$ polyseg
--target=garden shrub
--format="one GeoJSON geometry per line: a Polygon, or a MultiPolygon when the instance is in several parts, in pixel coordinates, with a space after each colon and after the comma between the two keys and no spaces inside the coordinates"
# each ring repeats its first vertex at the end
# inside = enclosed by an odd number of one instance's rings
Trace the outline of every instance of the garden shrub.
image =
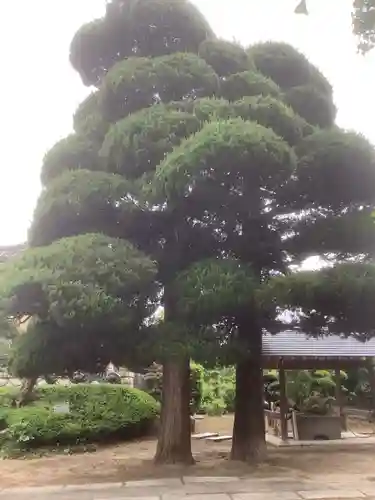
{"type": "Polygon", "coordinates": [[[203,413],[209,416],[222,416],[226,411],[226,406],[223,398],[218,398],[207,401],[206,401],[202,403],[202,409],[203,413]]]}
{"type": "MultiPolygon", "coordinates": [[[[190,375],[191,393],[190,410],[192,415],[198,412],[201,406],[203,385],[203,378],[204,370],[203,366],[191,361],[190,366],[190,375]]],[[[158,401],[161,402],[162,390],[162,366],[155,363],[150,366],[144,376],[145,386],[145,390],[158,401]]]]}
{"type": "Polygon", "coordinates": [[[203,381],[202,400],[200,411],[212,416],[222,415],[226,412],[234,412],[235,386],[235,372],[232,366],[204,371],[203,381]]]}
{"type": "Polygon", "coordinates": [[[18,408],[10,407],[14,391],[0,390],[0,418],[4,419],[7,425],[6,438],[11,442],[16,443],[21,447],[28,448],[45,445],[78,444],[78,443],[117,439],[128,439],[140,436],[148,431],[159,410],[159,404],[148,394],[139,390],[122,386],[107,384],[85,384],[74,386],[60,386],[44,387],[36,390],[36,400],[28,406],[18,408]],[[61,403],[69,403],[69,413],[58,413],[54,411],[54,405],[61,403]]]}

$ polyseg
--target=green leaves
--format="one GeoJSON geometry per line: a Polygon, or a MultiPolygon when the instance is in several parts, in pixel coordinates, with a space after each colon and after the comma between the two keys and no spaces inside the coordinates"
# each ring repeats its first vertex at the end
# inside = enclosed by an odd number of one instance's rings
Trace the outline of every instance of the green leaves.
{"type": "Polygon", "coordinates": [[[121,174],[127,178],[138,178],[147,173],[154,172],[156,167],[173,148],[200,128],[201,124],[197,117],[190,113],[171,110],[163,105],[156,105],[130,115],[112,126],[105,138],[100,154],[103,159],[103,163],[108,171],[121,174]]]}
{"type": "Polygon", "coordinates": [[[38,201],[34,214],[33,222],[29,232],[29,239],[32,245],[46,245],[60,238],[90,232],[102,232],[111,236],[119,236],[133,223],[135,211],[141,211],[140,205],[136,203],[133,196],[135,188],[122,177],[102,172],[92,172],[85,170],[67,172],[51,183],[47,190],[43,191],[38,201]]]}
{"type": "Polygon", "coordinates": [[[33,446],[71,444],[85,443],[102,439],[104,435],[108,438],[121,434],[129,438],[139,435],[140,428],[147,428],[158,414],[159,406],[151,396],[139,390],[127,387],[104,384],[98,385],[84,385],[80,384],[76,386],[56,386],[39,388],[37,392],[37,400],[31,408],[25,407],[15,409],[7,407],[4,411],[4,417],[9,427],[8,436],[21,447],[29,448],[33,446]],[[62,401],[69,402],[70,412],[65,414],[54,413],[54,406],[62,401]]]}
{"type": "Polygon", "coordinates": [[[249,98],[247,97],[235,102],[232,105],[234,111],[244,119],[254,120],[265,127],[270,128],[278,135],[284,139],[290,146],[294,146],[299,143],[303,136],[307,134],[309,125],[288,106],[281,101],[270,96],[258,96],[249,98]]]}
{"type": "Polygon", "coordinates": [[[46,247],[26,250],[20,257],[10,260],[1,268],[0,281],[0,294],[6,314],[15,317],[29,316],[33,318],[27,326],[27,331],[16,342],[12,365],[13,369],[20,375],[28,377],[48,373],[62,373],[79,369],[96,370],[110,361],[115,362],[134,361],[139,343],[142,339],[142,321],[152,313],[157,286],[155,282],[156,268],[152,261],[126,241],[97,234],[86,234],[80,236],[59,240],[46,247]]]}
{"type": "Polygon", "coordinates": [[[210,96],[217,92],[219,84],[218,77],[214,71],[204,60],[193,54],[178,53],[167,56],[152,59],[146,58],[133,57],[118,63],[107,74],[100,91],[99,100],[103,115],[109,121],[114,122],[134,112],[160,102],[166,102],[185,99],[189,97],[210,96]]]}
{"type": "Polygon", "coordinates": [[[272,278],[261,290],[257,298],[264,309],[275,307],[292,310],[300,310],[301,314],[300,319],[301,329],[312,334],[333,333],[351,335],[357,335],[361,340],[375,335],[375,323],[373,311],[375,298],[375,268],[374,264],[346,263],[329,268],[324,268],[319,271],[298,272],[285,276],[272,278]]]}
{"type": "Polygon", "coordinates": [[[328,81],[316,67],[310,63],[306,57],[296,49],[290,45],[282,42],[266,42],[253,45],[248,50],[248,54],[253,60],[257,69],[263,74],[270,78],[284,90],[294,87],[307,85],[311,85],[325,95],[332,96],[332,87],[328,81]]]}
{"type": "Polygon", "coordinates": [[[115,63],[136,55],[140,57],[156,57],[178,52],[197,53],[199,45],[207,38],[213,37],[212,30],[205,19],[194,5],[189,1],[181,0],[119,0],[108,2],[106,15],[102,18],[87,24],[80,28],[72,40],[70,52],[70,59],[73,66],[80,74],[84,83],[88,85],[99,85],[103,77],[112,67],[115,63]]]}
{"type": "Polygon", "coordinates": [[[311,124],[323,128],[328,128],[334,125],[337,110],[333,102],[332,97],[326,95],[311,85],[307,85],[292,88],[287,90],[284,96],[286,103],[298,114],[311,124]]]}
{"type": "Polygon", "coordinates": [[[373,147],[364,137],[352,132],[348,132],[337,129],[332,129],[327,131],[318,131],[303,140],[297,148],[297,153],[300,159],[298,164],[297,177],[297,184],[298,196],[306,208],[310,205],[315,206],[323,205],[324,207],[337,209],[345,206],[374,204],[375,200],[375,155],[373,147]]]}
{"type": "Polygon", "coordinates": [[[259,284],[253,274],[250,267],[234,259],[208,259],[195,264],[178,276],[176,282],[179,300],[178,307],[179,315],[187,321],[200,326],[210,326],[226,319],[232,321],[236,324],[243,317],[255,312],[255,305],[254,300],[255,292],[259,284]]]}
{"type": "Polygon", "coordinates": [[[74,130],[79,135],[86,138],[93,143],[100,146],[103,141],[104,137],[108,130],[110,124],[104,120],[101,114],[99,106],[98,97],[99,93],[96,91],[90,94],[78,107],[73,117],[74,130]]]}
{"type": "Polygon", "coordinates": [[[323,253],[340,260],[348,258],[352,255],[360,255],[363,257],[374,255],[375,247],[375,225],[368,210],[359,209],[338,214],[315,213],[299,220],[292,226],[293,234],[285,243],[284,248],[293,255],[296,255],[301,261],[304,257],[316,254],[323,253]]]}
{"type": "Polygon", "coordinates": [[[246,51],[241,45],[224,40],[211,38],[202,42],[199,47],[198,55],[210,65],[220,77],[223,77],[249,70],[255,71],[254,65],[246,51]]]}
{"type": "Polygon", "coordinates": [[[246,96],[255,96],[260,95],[277,97],[281,98],[281,94],[280,89],[276,83],[269,78],[256,71],[251,70],[238,73],[225,78],[221,82],[221,96],[230,101],[235,101],[246,96]]]}
{"type": "Polygon", "coordinates": [[[336,111],[329,82],[301,53],[285,43],[260,43],[245,50],[239,45],[215,38],[208,24],[194,6],[186,0],[110,0],[104,17],[79,29],[71,45],[71,60],[86,84],[99,87],[80,106],[74,118],[75,135],[56,145],[46,157],[42,175],[47,188],[40,197],[30,233],[31,245],[52,245],[29,254],[5,279],[9,280],[12,311],[37,315],[40,320],[33,327],[33,343],[40,352],[61,352],[75,364],[127,355],[132,360],[146,360],[213,351],[217,357],[224,341],[228,358],[241,353],[234,333],[237,326],[251,323],[263,327],[277,316],[277,307],[302,308],[312,334],[324,329],[362,332],[371,323],[365,300],[355,305],[349,293],[349,278],[357,280],[356,292],[363,294],[360,269],[292,275],[267,281],[267,276],[286,271],[310,252],[345,259],[367,257],[374,242],[368,216],[375,206],[374,151],[365,138],[333,128],[336,111]],[[165,288],[166,322],[145,328],[141,326],[153,306],[156,287],[165,288]],[[131,241],[157,260],[157,275],[152,261],[125,242],[131,241]],[[356,327],[354,309],[364,312],[356,327]],[[112,244],[105,235],[121,238],[112,244]],[[115,256],[110,249],[123,248],[115,256]],[[57,242],[60,237],[79,235],[57,242]]]}
{"type": "Polygon", "coordinates": [[[47,153],[44,158],[42,167],[41,176],[42,183],[46,185],[62,174],[69,170],[78,170],[82,169],[89,170],[96,170],[99,168],[98,161],[98,148],[86,138],[75,134],[71,134],[54,145],[47,153]]]}
{"type": "MultiPolygon", "coordinates": [[[[190,196],[195,193],[195,189],[199,186],[216,184],[218,186],[224,183],[228,186],[228,196],[235,196],[237,189],[239,194],[247,188],[255,190],[262,185],[266,189],[271,189],[286,180],[295,167],[295,158],[293,152],[283,140],[272,131],[254,122],[247,122],[240,119],[207,123],[198,133],[186,140],[167,157],[157,170],[156,177],[159,186],[169,198],[176,199],[176,196],[190,196]]],[[[207,197],[208,193],[200,193],[207,197]]],[[[207,199],[207,208],[210,200],[207,199]]]]}
{"type": "Polygon", "coordinates": [[[108,238],[98,234],[87,234],[72,238],[68,238],[57,241],[47,247],[26,250],[20,257],[14,259],[3,265],[0,277],[0,290],[2,298],[12,298],[12,314],[18,316],[35,314],[60,326],[70,322],[84,324],[93,320],[106,317],[117,308],[124,313],[143,304],[141,297],[150,292],[155,272],[153,263],[128,243],[122,240],[108,238]]]}

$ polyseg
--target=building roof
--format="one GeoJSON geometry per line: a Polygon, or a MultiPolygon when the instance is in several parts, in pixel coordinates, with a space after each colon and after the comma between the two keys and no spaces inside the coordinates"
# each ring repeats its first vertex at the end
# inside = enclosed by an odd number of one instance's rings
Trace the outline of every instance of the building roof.
{"type": "Polygon", "coordinates": [[[344,358],[351,359],[356,358],[375,357],[375,338],[362,342],[353,337],[345,338],[338,335],[334,335],[316,338],[308,337],[305,333],[294,330],[287,330],[274,335],[267,333],[263,335],[263,342],[262,351],[264,357],[273,358],[297,358],[312,359],[321,358],[340,359],[344,358]]]}

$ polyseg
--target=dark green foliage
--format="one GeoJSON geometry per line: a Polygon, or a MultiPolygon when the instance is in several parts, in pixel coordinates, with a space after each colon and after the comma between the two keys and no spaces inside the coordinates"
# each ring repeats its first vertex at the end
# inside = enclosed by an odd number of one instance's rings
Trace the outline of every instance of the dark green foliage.
{"type": "Polygon", "coordinates": [[[278,135],[286,140],[290,145],[294,146],[300,141],[302,137],[312,132],[312,128],[288,106],[276,98],[269,96],[257,95],[230,102],[222,98],[204,98],[191,101],[170,103],[167,107],[191,113],[201,122],[220,119],[225,120],[232,118],[240,117],[244,120],[252,120],[268,128],[272,128],[278,135]]]}
{"type": "Polygon", "coordinates": [[[221,415],[226,412],[234,412],[235,380],[235,370],[231,367],[226,367],[224,368],[217,368],[204,371],[203,393],[202,398],[201,412],[210,415],[221,415]]]}
{"type": "Polygon", "coordinates": [[[134,219],[135,211],[139,209],[136,205],[131,194],[131,186],[122,176],[110,175],[104,172],[91,172],[87,170],[65,172],[50,184],[47,190],[42,192],[35,209],[33,222],[29,232],[30,243],[34,246],[46,245],[62,237],[78,235],[82,233],[99,230],[111,236],[121,236],[121,232],[125,230],[134,219]]]}
{"type": "Polygon", "coordinates": [[[99,85],[103,77],[114,64],[129,57],[156,57],[177,52],[197,53],[201,42],[214,35],[207,22],[198,10],[190,1],[182,0],[112,0],[108,3],[106,15],[102,18],[87,24],[80,28],[72,41],[70,59],[73,66],[80,74],[84,83],[88,85],[99,85]]]}
{"type": "Polygon", "coordinates": [[[110,124],[103,119],[100,112],[98,99],[99,93],[96,91],[90,94],[79,106],[75,113],[73,118],[74,130],[79,135],[87,138],[92,142],[96,144],[101,145],[107,132],[110,124]]]}
{"type": "Polygon", "coordinates": [[[86,385],[81,384],[72,387],[56,386],[37,389],[35,401],[27,407],[17,408],[10,407],[10,399],[8,390],[1,390],[0,399],[2,408],[1,415],[5,419],[7,427],[5,440],[22,448],[30,448],[45,445],[58,445],[75,444],[112,439],[130,439],[141,435],[149,430],[151,424],[158,414],[158,404],[153,398],[144,392],[126,387],[106,384],[100,385],[86,385]],[[69,403],[70,413],[64,414],[54,412],[54,404],[69,403]]]}
{"type": "MultiPolygon", "coordinates": [[[[204,370],[202,365],[192,362],[190,364],[190,377],[191,395],[190,406],[191,414],[194,415],[201,408],[203,385],[203,378],[204,370]]],[[[162,394],[163,371],[162,366],[154,363],[145,371],[144,378],[146,386],[146,391],[158,401],[161,402],[162,394]]]]}
{"type": "MultiPolygon", "coordinates": [[[[371,388],[371,380],[370,366],[366,367],[354,368],[347,370],[347,378],[345,381],[345,386],[348,397],[348,403],[357,408],[361,408],[373,410],[373,398],[371,388]]],[[[373,370],[372,365],[371,370],[373,370]]]]}
{"type": "MultiPolygon", "coordinates": [[[[18,310],[18,314],[38,315],[45,319],[52,319],[59,324],[74,318],[78,320],[80,315],[99,314],[110,312],[113,307],[119,306],[136,310],[138,306],[142,307],[142,296],[140,292],[145,284],[150,288],[155,272],[154,263],[125,241],[98,234],[87,234],[57,241],[49,246],[28,250],[2,267],[0,276],[2,296],[8,296],[17,299],[12,305],[12,309],[18,310]],[[22,285],[28,285],[29,293],[24,293],[22,285]],[[49,307],[43,309],[46,300],[49,307]],[[90,308],[95,302],[97,307],[90,308]],[[122,265],[126,261],[128,266],[122,265]],[[100,305],[104,306],[101,312],[100,305]]],[[[148,288],[144,295],[150,292],[148,288]]]]}
{"type": "Polygon", "coordinates": [[[132,363],[133,367],[142,367],[143,358],[139,356],[134,344],[143,342],[143,332],[136,324],[128,325],[126,319],[109,316],[105,318],[98,318],[93,322],[89,316],[81,326],[75,323],[65,326],[60,326],[53,322],[39,321],[29,327],[26,335],[21,335],[14,340],[8,359],[8,366],[11,373],[20,378],[37,377],[41,375],[55,374],[61,376],[71,376],[76,370],[83,370],[88,373],[103,372],[110,362],[118,364],[132,363]]]}
{"type": "Polygon", "coordinates": [[[44,158],[42,167],[41,176],[42,183],[46,185],[60,175],[68,170],[77,170],[81,169],[90,170],[96,170],[99,168],[98,161],[98,149],[83,136],[72,134],[55,144],[47,153],[44,158]]]}
{"type": "Polygon", "coordinates": [[[162,365],[154,363],[149,367],[148,367],[143,376],[143,378],[145,385],[145,389],[147,393],[148,393],[158,401],[161,402],[162,392],[162,384],[163,372],[162,365]]]}
{"type": "MultiPolygon", "coordinates": [[[[213,187],[213,181],[217,186],[229,181],[234,190],[254,187],[262,184],[267,190],[283,182],[291,173],[295,166],[295,158],[293,153],[286,143],[270,129],[264,127],[254,122],[250,122],[239,119],[213,122],[206,125],[196,134],[186,140],[167,157],[157,170],[157,179],[161,189],[166,193],[167,197],[182,196],[197,196],[199,201],[202,195],[206,196],[204,185],[213,187]],[[194,185],[200,185],[200,190],[191,189],[194,185]],[[195,179],[193,185],[191,178],[195,179]]],[[[215,210],[221,209],[215,205],[215,210]]]]}
{"type": "Polygon", "coordinates": [[[296,272],[284,277],[275,277],[269,280],[266,286],[262,287],[258,295],[260,306],[267,310],[273,307],[299,311],[304,314],[300,318],[300,325],[302,330],[317,335],[333,333],[337,334],[356,335],[362,340],[373,336],[375,332],[375,324],[373,311],[375,296],[375,268],[374,264],[350,263],[344,263],[318,271],[296,272]]]}
{"type": "Polygon", "coordinates": [[[280,98],[281,96],[280,90],[277,84],[269,78],[258,72],[251,70],[239,73],[233,74],[221,81],[221,96],[230,101],[235,101],[246,96],[255,96],[259,95],[276,97],[280,98]]]}
{"type": "MultiPolygon", "coordinates": [[[[327,370],[303,370],[296,372],[287,372],[287,394],[291,400],[291,404],[295,404],[298,410],[304,413],[320,415],[332,414],[332,406],[335,401],[335,395],[336,381],[334,377],[334,372],[327,370]]],[[[340,372],[341,388],[342,394],[348,391],[343,384],[347,378],[346,372],[340,372]]]]}
{"type": "Polygon", "coordinates": [[[332,100],[332,97],[326,95],[311,85],[307,85],[303,86],[295,87],[287,90],[284,96],[286,102],[292,109],[309,123],[324,128],[328,128],[333,126],[336,116],[336,108],[332,100]]]}
{"type": "Polygon", "coordinates": [[[348,132],[335,128],[325,131],[317,130],[299,143],[296,149],[299,160],[296,174],[282,194],[283,203],[289,208],[299,212],[299,217],[292,216],[288,222],[290,229],[289,237],[285,241],[285,249],[299,259],[315,253],[322,254],[331,259],[345,259],[356,255],[360,260],[373,253],[373,240],[375,236],[375,225],[371,224],[371,214],[375,201],[375,194],[372,187],[374,183],[374,163],[375,157],[373,147],[365,138],[353,132],[348,132]]]}
{"type": "Polygon", "coordinates": [[[200,127],[200,122],[197,117],[189,113],[171,110],[167,110],[164,105],[157,105],[130,115],[112,126],[105,138],[100,154],[108,171],[121,174],[127,178],[137,178],[146,173],[154,172],[156,166],[164,159],[165,155],[172,151],[174,146],[178,145],[182,140],[197,131],[200,127]]]}
{"type": "Polygon", "coordinates": [[[304,207],[313,206],[323,206],[337,209],[356,204],[366,204],[375,202],[375,193],[373,188],[375,181],[375,156],[373,147],[370,142],[360,135],[353,132],[348,132],[337,129],[333,129],[326,131],[318,131],[304,139],[297,148],[297,153],[300,159],[298,166],[298,201],[303,200],[304,207]]]}
{"type": "Polygon", "coordinates": [[[199,121],[201,123],[215,119],[221,118],[228,119],[237,116],[234,112],[232,103],[229,103],[226,99],[215,97],[209,97],[205,98],[200,98],[192,100],[170,102],[167,106],[167,109],[177,110],[181,112],[185,112],[193,114],[199,121]]]}
{"type": "Polygon", "coordinates": [[[234,260],[226,260],[212,259],[197,263],[178,276],[177,282],[178,294],[181,298],[178,310],[180,315],[189,323],[197,321],[209,324],[220,319],[225,319],[236,322],[240,317],[248,314],[249,309],[254,308],[254,297],[256,290],[259,285],[254,277],[251,267],[234,260]]]}
{"type": "Polygon", "coordinates": [[[241,45],[229,41],[211,38],[204,41],[199,47],[198,55],[210,65],[220,77],[226,77],[233,74],[249,70],[255,70],[254,65],[246,51],[241,45]]]}
{"type": "Polygon", "coordinates": [[[104,117],[109,121],[114,122],[134,112],[160,102],[167,102],[177,100],[214,95],[219,89],[219,79],[215,72],[204,60],[193,54],[178,53],[153,59],[133,57],[118,63],[109,71],[104,80],[100,91],[99,102],[104,117]]]}
{"type": "MultiPolygon", "coordinates": [[[[58,237],[95,231],[119,238],[114,246],[128,240],[148,255],[139,254],[126,242],[121,254],[111,255],[112,243],[101,243],[98,254],[87,239],[73,249],[65,245],[60,267],[54,265],[58,251],[44,266],[37,263],[51,250],[40,248],[34,256],[36,264],[19,276],[14,310],[18,313],[37,312],[39,320],[30,331],[32,345],[18,346],[12,363],[15,370],[27,365],[27,372],[38,373],[35,367],[43,362],[42,352],[62,353],[70,361],[55,363],[59,370],[69,370],[83,362],[87,366],[110,359],[149,366],[153,361],[164,362],[182,386],[187,370],[178,365],[183,356],[211,365],[240,362],[241,380],[256,380],[261,328],[276,328],[279,308],[303,309],[306,313],[303,323],[310,333],[321,333],[332,316],[328,331],[338,331],[346,321],[347,331],[362,333],[371,322],[368,309],[371,297],[356,305],[356,314],[345,309],[352,300],[342,292],[356,275],[340,267],[312,275],[287,275],[290,264],[296,264],[312,249],[324,257],[332,235],[324,234],[325,241],[302,245],[301,223],[307,231],[324,218],[341,217],[364,209],[367,214],[375,208],[372,147],[363,139],[336,129],[320,131],[315,124],[330,126],[334,119],[332,89],[326,79],[302,54],[286,44],[268,43],[250,47],[247,58],[240,47],[217,40],[195,7],[184,0],[111,0],[103,18],[80,29],[72,43],[71,60],[85,82],[101,88],[82,104],[75,118],[76,139],[81,136],[92,145],[96,161],[82,170],[81,149],[67,166],[58,158],[55,179],[41,196],[31,231],[32,244],[46,244],[58,237]],[[155,306],[156,291],[165,308],[165,322],[143,327],[155,306]],[[300,99],[301,88],[313,88],[314,106],[300,99]],[[272,279],[268,278],[282,272],[286,277],[272,279]],[[88,172],[99,168],[105,172],[88,172]]],[[[188,447],[188,425],[181,434],[181,411],[187,407],[164,391],[167,413],[162,425],[162,461],[191,460],[188,447]]],[[[263,421],[261,402],[254,392],[237,397],[254,397],[249,408],[258,416],[248,420],[246,458],[260,427],[249,429],[256,419],[263,421]]],[[[335,255],[351,254],[343,237],[335,255]]],[[[220,399],[214,402],[215,411],[223,407],[220,399]]],[[[241,443],[241,435],[232,442],[241,443]]]]}
{"type": "Polygon", "coordinates": [[[297,221],[294,225],[293,229],[295,233],[293,237],[285,243],[285,248],[293,255],[298,256],[302,259],[306,256],[323,251],[325,254],[333,256],[340,260],[348,258],[352,255],[373,256],[375,248],[375,228],[371,213],[368,209],[361,209],[337,214],[322,214],[297,221]]]}
{"type": "Polygon", "coordinates": [[[204,369],[203,366],[197,363],[191,362],[190,365],[191,394],[191,412],[195,415],[200,408],[202,401],[204,369]]]}
{"type": "Polygon", "coordinates": [[[33,317],[26,334],[18,338],[12,358],[12,368],[18,375],[29,376],[52,373],[60,374],[80,368],[92,369],[96,364],[123,361],[126,357],[131,358],[134,353],[131,349],[135,336],[140,333],[142,320],[153,311],[152,298],[155,287],[155,270],[154,263],[125,241],[96,234],[88,234],[56,241],[47,247],[26,250],[21,256],[10,261],[2,267],[0,276],[1,296],[8,299],[5,314],[18,317],[28,316],[33,317]]]}
{"type": "Polygon", "coordinates": [[[309,132],[308,124],[301,118],[288,106],[281,101],[271,96],[256,96],[258,97],[245,98],[237,102],[233,103],[234,112],[238,113],[244,119],[251,119],[268,128],[273,129],[275,133],[284,139],[289,145],[294,146],[309,132]],[[245,116],[248,111],[248,118],[245,116]],[[245,112],[241,112],[242,108],[245,112]]]}
{"type": "Polygon", "coordinates": [[[328,96],[332,96],[332,86],[317,68],[311,64],[305,56],[292,46],[282,42],[266,42],[251,46],[248,50],[249,55],[253,60],[258,70],[265,75],[270,78],[283,89],[287,89],[298,86],[311,85],[324,94],[328,96]]]}

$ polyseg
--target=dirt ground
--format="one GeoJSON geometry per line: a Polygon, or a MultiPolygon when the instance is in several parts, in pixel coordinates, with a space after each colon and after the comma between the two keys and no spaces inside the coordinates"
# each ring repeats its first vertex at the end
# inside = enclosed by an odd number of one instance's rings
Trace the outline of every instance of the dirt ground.
{"type": "MultiPolygon", "coordinates": [[[[228,458],[230,442],[220,444],[193,440],[193,448],[196,464],[187,470],[177,466],[155,467],[151,461],[157,444],[154,439],[97,448],[93,453],[66,455],[62,454],[32,458],[5,460],[0,461],[0,483],[2,487],[23,486],[36,486],[58,484],[75,484],[95,482],[112,482],[155,477],[170,477],[186,475],[200,475],[205,476],[222,475],[226,476],[231,475],[241,476],[250,475],[257,477],[274,476],[306,477],[318,474],[363,474],[370,478],[375,475],[374,466],[374,450],[359,446],[350,451],[293,449],[277,449],[270,447],[268,461],[264,464],[253,469],[243,464],[230,462],[228,458]]],[[[223,434],[231,434],[233,422],[232,415],[222,417],[207,417],[197,423],[197,432],[219,432],[223,434]]],[[[358,432],[375,432],[375,426],[352,419],[349,424],[351,429],[358,432]]]]}

